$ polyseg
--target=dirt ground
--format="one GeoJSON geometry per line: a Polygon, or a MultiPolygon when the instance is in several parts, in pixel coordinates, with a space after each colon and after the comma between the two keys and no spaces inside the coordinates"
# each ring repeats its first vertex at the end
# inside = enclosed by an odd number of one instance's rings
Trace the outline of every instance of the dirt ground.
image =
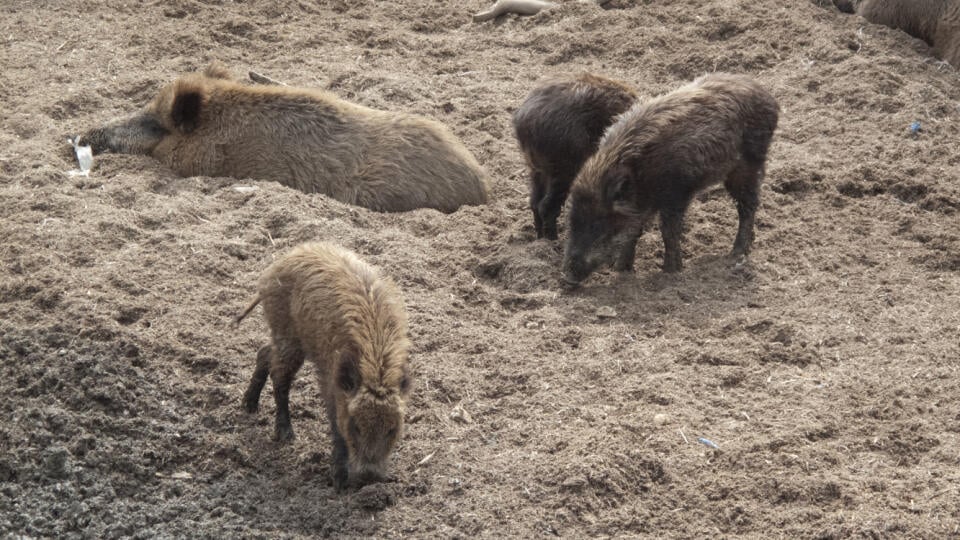
{"type": "Polygon", "coordinates": [[[487,0],[5,1],[0,19],[0,419],[0,536],[84,538],[153,537],[622,537],[943,538],[960,536],[960,80],[958,70],[935,60],[923,42],[806,0],[613,0],[604,6],[572,0],[533,17],[470,22],[487,0]],[[776,96],[783,108],[761,197],[756,244],[749,264],[738,269],[726,258],[736,229],[736,208],[721,189],[708,190],[690,208],[685,241],[686,270],[677,276],[661,274],[662,243],[656,230],[640,240],[635,274],[599,273],[574,293],[560,287],[561,244],[534,240],[524,164],[512,135],[509,115],[542,76],[585,70],[620,78],[654,97],[711,70],[752,74],[776,96]],[[265,182],[225,178],[181,178],[148,157],[105,155],[88,178],[66,175],[76,165],[65,137],[143,107],[162,84],[214,60],[300,86],[319,86],[367,106],[425,114],[450,126],[493,177],[493,203],[446,215],[430,210],[383,215],[265,182]],[[291,395],[295,443],[272,443],[272,399],[254,416],[240,412],[240,398],[267,333],[259,310],[237,329],[230,324],[269,261],[299,242],[332,240],[354,250],[400,283],[410,315],[415,383],[405,436],[391,461],[395,481],[337,496],[328,479],[330,442],[312,369],[304,368],[291,395]]]}

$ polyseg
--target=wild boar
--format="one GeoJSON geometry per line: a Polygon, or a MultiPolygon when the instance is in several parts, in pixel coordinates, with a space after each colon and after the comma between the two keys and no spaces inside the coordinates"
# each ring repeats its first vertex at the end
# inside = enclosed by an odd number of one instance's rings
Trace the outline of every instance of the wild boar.
{"type": "Polygon", "coordinates": [[[586,159],[595,152],[599,141],[616,116],[628,109],[637,98],[636,92],[624,83],[589,73],[585,73],[572,77],[560,77],[547,80],[534,89],[512,116],[516,137],[530,170],[530,201],[537,238],[557,239],[557,222],[571,184],[586,159]]]}
{"type": "Polygon", "coordinates": [[[87,132],[80,143],[91,145],[94,153],[114,152],[152,155],[183,176],[203,175],[272,180],[308,193],[321,193],[338,200],[379,211],[395,212],[427,207],[450,213],[463,205],[479,205],[488,202],[488,177],[468,150],[441,124],[415,115],[375,110],[347,102],[323,90],[274,85],[245,85],[236,80],[222,67],[215,64],[202,73],[187,74],[163,88],[143,113],[87,132]]]}
{"type": "Polygon", "coordinates": [[[842,11],[850,13],[855,12],[870,22],[902,30],[906,33],[925,42],[932,47],[936,56],[956,67],[960,68],[960,0],[864,0],[860,1],[842,0],[834,0],[834,4],[842,11]]]}
{"type": "Polygon", "coordinates": [[[616,271],[632,270],[637,241],[649,219],[658,212],[664,245],[664,271],[673,272],[682,269],[681,242],[683,215],[696,192],[721,181],[736,202],[739,218],[739,227],[733,249],[734,256],[746,256],[752,244],[754,219],[769,146],[777,124],[779,108],[774,98],[749,77],[724,74],[709,74],[673,92],[633,106],[607,130],[596,153],[587,160],[572,186],[568,236],[563,263],[565,280],[572,285],[580,283],[601,264],[613,262],[616,271]]]}
{"type": "Polygon", "coordinates": [[[260,395],[268,374],[272,381],[276,405],[275,440],[284,441],[294,438],[288,409],[291,382],[307,357],[316,367],[331,429],[333,444],[331,476],[336,490],[342,490],[351,481],[362,484],[385,478],[387,458],[401,435],[404,421],[405,404],[410,392],[409,349],[407,322],[400,292],[392,280],[380,277],[375,269],[347,250],[328,243],[307,243],[297,247],[270,265],[260,278],[256,297],[236,319],[237,324],[261,302],[271,334],[271,345],[259,351],[255,370],[243,399],[243,407],[250,413],[257,412],[260,395]]]}

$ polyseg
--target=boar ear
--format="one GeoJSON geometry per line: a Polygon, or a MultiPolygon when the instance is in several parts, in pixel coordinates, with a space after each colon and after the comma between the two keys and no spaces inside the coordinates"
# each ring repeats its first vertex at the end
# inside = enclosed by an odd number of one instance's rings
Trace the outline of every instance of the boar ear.
{"type": "Polygon", "coordinates": [[[619,163],[610,168],[606,174],[604,195],[607,202],[613,204],[625,202],[628,198],[628,193],[630,186],[630,169],[625,164],[619,163]]]}
{"type": "Polygon", "coordinates": [[[340,361],[338,365],[336,377],[338,387],[343,391],[352,395],[357,391],[360,381],[360,376],[357,364],[357,357],[355,351],[351,348],[347,348],[341,354],[340,361]]]}
{"type": "Polygon", "coordinates": [[[185,89],[177,92],[171,108],[171,118],[175,127],[183,133],[190,133],[195,130],[198,124],[202,106],[204,101],[202,93],[199,89],[185,89]]]}

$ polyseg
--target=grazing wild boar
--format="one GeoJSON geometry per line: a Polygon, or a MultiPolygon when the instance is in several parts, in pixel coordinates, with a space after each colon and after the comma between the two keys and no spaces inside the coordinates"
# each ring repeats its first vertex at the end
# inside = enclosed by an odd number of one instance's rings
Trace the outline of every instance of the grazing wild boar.
{"type": "Polygon", "coordinates": [[[257,412],[260,395],[268,374],[272,381],[276,406],[275,440],[284,441],[294,438],[289,413],[289,392],[292,381],[307,357],[316,367],[332,433],[333,446],[331,475],[336,489],[342,490],[350,479],[359,484],[384,479],[388,455],[401,435],[406,401],[410,391],[407,322],[399,290],[390,279],[380,277],[377,271],[348,250],[326,243],[308,243],[297,247],[273,263],[259,279],[257,295],[235,322],[240,322],[258,303],[262,303],[273,342],[259,351],[255,370],[242,402],[248,412],[257,412]]]}
{"type": "Polygon", "coordinates": [[[89,131],[80,139],[97,153],[108,151],[152,155],[183,176],[204,175],[273,180],[308,193],[321,193],[343,202],[385,212],[432,208],[449,213],[464,205],[480,205],[488,201],[488,178],[470,152],[440,123],[410,114],[380,111],[347,102],[323,90],[273,85],[246,85],[234,80],[225,69],[214,64],[203,73],[186,74],[162,89],[146,110],[130,118],[89,131]]]}
{"type": "Polygon", "coordinates": [[[834,4],[842,11],[849,13],[857,13],[871,23],[879,24],[898,29],[914,37],[922,40],[932,47],[935,55],[955,67],[960,68],[960,0],[834,0],[834,4]]]}
{"type": "Polygon", "coordinates": [[[628,109],[637,98],[636,92],[622,82],[587,73],[572,77],[563,77],[547,80],[532,91],[524,102],[513,114],[513,124],[516,137],[530,169],[530,206],[533,212],[537,238],[557,239],[557,221],[571,184],[586,159],[595,152],[599,141],[616,116],[628,109]]]}
{"type": "Polygon", "coordinates": [[[680,271],[682,264],[680,245],[684,212],[697,192],[721,181],[736,202],[739,218],[739,228],[733,248],[734,256],[745,256],[752,245],[754,219],[769,146],[778,121],[778,105],[770,94],[748,77],[711,73],[675,91],[636,105],[622,115],[606,132],[597,151],[584,165],[572,186],[568,236],[563,263],[565,280],[572,285],[580,283],[601,264],[614,263],[615,270],[626,271],[632,269],[637,239],[652,216],[659,212],[664,246],[664,271],[680,271]]]}

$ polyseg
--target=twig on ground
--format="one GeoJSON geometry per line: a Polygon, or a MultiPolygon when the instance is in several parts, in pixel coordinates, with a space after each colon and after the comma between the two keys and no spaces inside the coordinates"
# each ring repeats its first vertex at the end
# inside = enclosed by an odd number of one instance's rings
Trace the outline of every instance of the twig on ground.
{"type": "Polygon", "coordinates": [[[538,13],[542,10],[556,6],[555,3],[539,0],[498,0],[489,10],[477,13],[473,15],[473,22],[484,22],[495,18],[505,14],[512,13],[520,15],[533,15],[538,13]]]}
{"type": "Polygon", "coordinates": [[[261,84],[267,84],[276,85],[287,86],[287,84],[283,82],[273,79],[267,76],[253,71],[249,71],[248,75],[251,80],[256,83],[261,84]]]}

